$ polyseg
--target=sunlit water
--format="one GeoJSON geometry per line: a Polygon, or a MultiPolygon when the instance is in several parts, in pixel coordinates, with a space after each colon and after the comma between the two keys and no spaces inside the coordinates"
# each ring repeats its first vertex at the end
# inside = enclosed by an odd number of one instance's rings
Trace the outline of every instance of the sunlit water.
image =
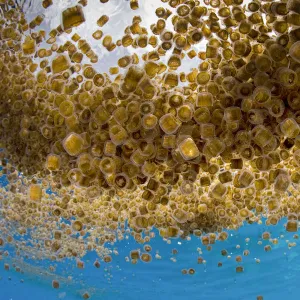
{"type": "MultiPolygon", "coordinates": [[[[8,247],[9,256],[2,255],[1,267],[0,300],[23,300],[82,299],[83,292],[88,291],[93,299],[124,300],[176,299],[215,300],[251,300],[262,294],[265,300],[299,299],[300,289],[299,280],[300,262],[298,246],[288,247],[288,243],[297,242],[291,233],[287,233],[284,227],[285,219],[278,224],[270,227],[255,224],[242,226],[238,231],[230,231],[230,238],[224,242],[217,241],[209,252],[197,237],[186,240],[175,239],[169,244],[158,237],[151,241],[153,261],[148,264],[141,262],[133,265],[124,259],[132,249],[143,248],[129,236],[124,241],[119,241],[113,246],[109,246],[111,250],[118,249],[118,254],[113,255],[113,262],[108,264],[101,261],[101,266],[98,270],[93,265],[97,257],[96,253],[90,252],[84,258],[85,270],[78,270],[73,260],[54,262],[41,260],[19,259],[15,254],[15,250],[8,247]],[[261,236],[264,231],[270,231],[272,239],[277,238],[280,242],[275,246],[269,241],[262,240],[261,236]],[[60,289],[54,290],[51,286],[52,279],[59,279],[61,284],[60,289]],[[183,275],[181,270],[195,268],[195,275],[183,275]],[[17,273],[13,267],[13,263],[21,267],[23,273],[17,273]],[[244,273],[236,273],[236,266],[243,266],[244,273]],[[9,263],[11,267],[9,271],[4,271],[4,263],[9,263]],[[267,245],[271,245],[272,250],[268,253],[263,249],[267,245]],[[234,260],[240,254],[243,260],[240,264],[234,260]],[[227,256],[221,256],[221,249],[229,251],[227,256]],[[201,264],[197,263],[200,256],[206,261],[201,264]],[[247,257],[242,254],[245,250],[251,251],[247,257]],[[55,270],[49,269],[51,265],[55,270]]],[[[99,58],[97,69],[104,72],[117,61],[119,56],[136,51],[146,52],[148,50],[119,50],[111,54],[106,52],[92,39],[91,33],[97,29],[96,20],[104,13],[110,16],[110,21],[104,28],[104,34],[109,33],[117,39],[123,35],[124,28],[129,24],[136,13],[130,10],[126,0],[112,0],[105,6],[99,5],[99,0],[91,0],[85,11],[88,16],[87,22],[74,31],[91,43],[99,58]]],[[[57,0],[45,13],[44,30],[60,25],[60,12],[67,7],[74,5],[78,1],[66,0],[57,0]]],[[[149,27],[155,17],[153,8],[160,4],[159,0],[141,1],[139,13],[143,16],[143,26],[149,27]]],[[[27,12],[28,17],[41,13],[39,1],[33,1],[27,12]]],[[[188,70],[193,67],[193,63],[187,59],[182,62],[182,70],[188,70]]],[[[6,184],[5,177],[2,177],[2,185],[6,184]]],[[[59,38],[64,41],[64,35],[59,38]]]]}
{"type": "MultiPolygon", "coordinates": [[[[21,259],[16,256],[14,248],[6,247],[1,251],[8,250],[9,256],[2,255],[0,274],[1,300],[43,300],[62,299],[69,300],[82,299],[82,294],[88,290],[93,299],[124,300],[136,300],[167,299],[182,300],[191,298],[198,300],[248,300],[255,299],[259,295],[263,295],[263,299],[272,300],[288,299],[293,300],[299,299],[300,287],[298,283],[300,267],[299,246],[289,247],[289,243],[297,242],[292,233],[287,233],[284,226],[285,219],[275,226],[248,224],[235,231],[229,231],[229,239],[223,242],[218,241],[212,246],[212,251],[207,251],[200,239],[193,237],[189,240],[173,239],[170,244],[164,241],[158,235],[151,242],[153,261],[147,264],[139,261],[135,266],[125,260],[132,248],[142,250],[143,246],[135,242],[133,238],[129,236],[122,241],[118,241],[114,246],[108,246],[112,251],[118,249],[114,255],[111,263],[102,262],[99,269],[94,267],[94,263],[97,258],[97,253],[89,252],[83,259],[86,267],[82,270],[77,269],[74,260],[66,260],[62,262],[54,262],[42,260],[21,259]],[[61,284],[58,290],[51,288],[51,281],[57,278],[61,284]],[[189,274],[183,275],[181,270],[194,268],[196,272],[193,276],[189,274]],[[266,231],[270,232],[272,240],[262,240],[262,234],[266,231]],[[243,266],[244,273],[236,273],[236,266],[243,266]],[[16,272],[13,267],[14,264],[22,269],[22,273],[16,272]],[[238,263],[234,260],[238,255],[242,256],[243,261],[238,263]],[[10,271],[4,270],[4,263],[10,263],[10,271]],[[272,250],[268,253],[264,249],[266,245],[271,245],[272,250]],[[228,256],[222,256],[221,251],[227,249],[228,256]],[[276,238],[279,242],[274,246],[271,241],[276,238]],[[204,263],[198,264],[198,257],[203,258],[204,263]],[[244,250],[249,250],[249,256],[244,256],[244,250]],[[217,265],[222,262],[222,266],[217,265]],[[54,270],[49,269],[54,266],[54,270]]],[[[5,175],[1,179],[2,186],[6,184],[5,175]]]]}

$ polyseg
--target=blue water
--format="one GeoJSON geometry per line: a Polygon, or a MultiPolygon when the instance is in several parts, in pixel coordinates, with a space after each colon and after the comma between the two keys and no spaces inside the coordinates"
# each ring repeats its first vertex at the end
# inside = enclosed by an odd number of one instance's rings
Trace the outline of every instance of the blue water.
{"type": "MultiPolygon", "coordinates": [[[[288,296],[289,300],[299,300],[300,288],[299,282],[300,266],[300,251],[297,245],[289,249],[288,243],[297,241],[292,233],[286,232],[284,225],[287,220],[282,220],[275,226],[269,226],[254,224],[246,224],[237,231],[228,231],[230,237],[225,241],[218,241],[212,246],[212,250],[208,251],[199,238],[193,237],[189,240],[173,239],[170,244],[160,238],[157,231],[155,238],[149,243],[152,248],[152,263],[144,263],[140,260],[135,266],[124,259],[134,248],[143,251],[143,245],[139,244],[129,235],[127,239],[119,241],[112,246],[106,245],[112,250],[117,249],[118,255],[113,254],[113,263],[106,263],[100,260],[101,266],[98,270],[93,264],[98,257],[95,252],[89,252],[83,259],[86,267],[82,270],[77,268],[75,259],[67,259],[61,262],[26,259],[22,260],[15,255],[15,250],[11,248],[0,249],[9,251],[8,257],[3,254],[0,263],[0,300],[42,300],[63,299],[68,300],[82,299],[83,293],[88,292],[92,299],[125,300],[159,300],[169,299],[180,300],[191,298],[197,300],[251,300],[262,294],[264,300],[280,300],[288,296]],[[264,231],[270,232],[272,239],[277,238],[279,242],[276,246],[260,237],[264,231]],[[52,279],[60,279],[60,289],[52,289],[52,279]],[[195,275],[183,275],[181,269],[195,269],[195,275]],[[236,273],[236,266],[243,266],[244,273],[236,273]],[[14,263],[21,268],[22,273],[16,272],[13,266],[14,263]],[[197,263],[198,256],[207,261],[203,264],[197,263]],[[272,249],[269,253],[263,249],[267,245],[271,245],[272,249]],[[221,255],[222,249],[226,249],[230,257],[221,255]],[[241,254],[243,261],[238,263],[234,259],[241,254]],[[10,270],[6,271],[4,267],[5,262],[10,264],[10,270]],[[244,250],[250,250],[248,257],[243,255],[244,250]],[[50,266],[56,267],[54,272],[49,270],[50,266]],[[154,258],[156,253],[160,255],[161,259],[154,258]],[[179,253],[173,254],[174,248],[179,253]],[[256,259],[260,259],[260,263],[256,263],[256,259]],[[220,261],[222,266],[217,266],[220,261]]],[[[7,184],[6,176],[1,176],[0,183],[3,186],[7,184]]]]}
{"type": "Polygon", "coordinates": [[[190,241],[177,239],[168,244],[158,236],[151,241],[153,259],[151,263],[144,263],[140,261],[135,266],[124,260],[132,249],[142,249],[142,245],[138,244],[131,238],[116,243],[111,249],[118,249],[119,255],[113,255],[113,262],[109,264],[101,261],[101,267],[98,269],[92,266],[98,254],[91,252],[84,257],[85,269],[81,270],[76,268],[76,262],[72,260],[56,263],[48,261],[40,261],[36,262],[24,259],[31,265],[23,265],[24,274],[17,273],[11,266],[10,271],[4,271],[4,262],[10,262],[14,257],[12,248],[9,256],[1,261],[0,274],[1,300],[19,300],[82,299],[82,295],[86,290],[90,293],[91,299],[128,300],[172,299],[237,300],[255,299],[259,294],[268,300],[278,300],[288,296],[290,300],[299,299],[300,287],[298,283],[300,265],[299,246],[288,248],[287,241],[297,242],[290,233],[285,232],[284,225],[284,219],[277,226],[267,227],[263,225],[245,225],[237,231],[229,231],[230,237],[226,242],[217,241],[213,246],[211,251],[207,251],[199,239],[193,237],[190,241]],[[278,238],[279,243],[274,245],[267,241],[261,239],[261,235],[264,231],[268,231],[272,234],[271,238],[278,238]],[[61,285],[59,289],[52,289],[51,281],[61,275],[61,285]],[[192,275],[183,275],[180,270],[194,268],[196,272],[192,275]],[[245,268],[243,273],[236,273],[236,265],[241,265],[245,268]],[[221,249],[226,249],[231,258],[221,256],[221,249]],[[242,255],[243,263],[237,263],[234,258],[238,255],[242,255]],[[199,256],[206,260],[206,264],[196,264],[199,256]],[[272,245],[272,249],[269,253],[264,251],[264,245],[272,245]],[[55,272],[48,271],[49,265],[56,266],[55,272]],[[157,250],[162,258],[158,260],[154,258],[157,250]],[[250,250],[249,256],[243,256],[243,250],[250,250]],[[176,249],[178,254],[172,255],[172,249],[176,249]],[[202,251],[201,256],[197,251],[198,246],[202,251]],[[218,262],[222,262],[223,266],[218,268],[218,262]],[[67,276],[73,276],[72,280],[67,280],[67,276]],[[255,259],[260,259],[260,264],[256,263],[255,259]],[[176,263],[170,259],[176,257],[176,263]],[[263,241],[260,246],[257,241],[263,241]]]}

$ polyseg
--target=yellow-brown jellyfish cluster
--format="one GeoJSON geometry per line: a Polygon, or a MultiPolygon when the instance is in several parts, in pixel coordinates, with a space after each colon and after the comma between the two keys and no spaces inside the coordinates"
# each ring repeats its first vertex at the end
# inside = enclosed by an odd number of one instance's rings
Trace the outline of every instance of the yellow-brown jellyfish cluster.
{"type": "MultiPolygon", "coordinates": [[[[1,9],[0,26],[0,132],[2,171],[10,182],[1,192],[2,236],[0,246],[13,243],[19,253],[27,253],[30,247],[36,248],[36,257],[49,257],[54,260],[77,256],[77,266],[84,269],[84,263],[78,259],[90,250],[96,250],[107,263],[113,258],[103,244],[123,238],[125,232],[130,232],[139,243],[148,243],[154,236],[151,228],[157,228],[163,238],[185,237],[191,234],[201,237],[204,245],[227,239],[226,229],[236,229],[245,222],[261,222],[262,217],[267,217],[267,224],[275,224],[283,217],[288,217],[286,230],[297,232],[300,203],[300,0],[254,1],[244,4],[242,0],[205,0],[204,4],[196,0],[162,0],[162,7],[156,8],[157,21],[149,28],[143,27],[142,17],[136,15],[119,40],[102,32],[101,28],[109,21],[109,16],[100,14],[97,24],[99,29],[91,34],[103,50],[111,52],[120,47],[149,49],[142,55],[136,53],[118,58],[118,64],[105,73],[93,66],[99,59],[91,45],[74,30],[87,20],[83,10],[88,1],[81,0],[74,6],[61,11],[62,24],[48,32],[39,28],[45,16],[39,15],[29,22],[18,1],[0,0],[1,9]],[[194,61],[194,68],[187,72],[181,71],[181,61],[186,58],[194,61]],[[33,242],[30,246],[15,237],[29,235],[33,242]],[[207,51],[198,51],[196,46],[204,41],[207,51]],[[171,19],[172,29],[167,29],[166,25],[171,19]],[[58,37],[64,35],[64,42],[59,42],[58,37]]],[[[131,259],[150,262],[152,258],[146,247],[145,252],[131,251],[131,259]]],[[[138,13],[139,5],[138,0],[131,0],[128,5],[138,13]]],[[[44,0],[41,4],[45,9],[53,5],[52,0],[44,0]]],[[[99,6],[105,6],[108,0],[99,0],[99,6]]],[[[237,265],[236,272],[243,272],[243,267],[237,265]]],[[[194,274],[194,268],[183,272],[194,274]]],[[[59,282],[53,282],[53,287],[59,287],[59,282]]]]}

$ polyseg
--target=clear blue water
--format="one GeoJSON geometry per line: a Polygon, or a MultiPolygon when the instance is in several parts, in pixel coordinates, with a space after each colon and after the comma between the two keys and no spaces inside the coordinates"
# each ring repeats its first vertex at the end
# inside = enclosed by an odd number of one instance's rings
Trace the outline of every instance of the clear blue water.
{"type": "MultiPolygon", "coordinates": [[[[212,246],[212,250],[208,251],[199,238],[193,237],[189,240],[173,239],[170,245],[162,240],[156,231],[156,236],[150,243],[152,249],[151,253],[153,258],[151,263],[144,263],[140,261],[134,265],[124,259],[132,249],[142,249],[143,245],[138,244],[131,236],[109,247],[113,250],[118,248],[118,255],[113,255],[112,263],[101,262],[99,270],[93,265],[98,255],[94,252],[89,252],[83,259],[85,267],[82,271],[76,267],[76,261],[70,259],[60,262],[55,262],[40,260],[34,261],[29,259],[22,261],[16,257],[14,249],[10,248],[0,249],[9,251],[9,256],[2,255],[0,263],[0,276],[1,300],[42,300],[63,299],[68,300],[82,299],[82,295],[86,290],[90,293],[91,299],[128,300],[172,299],[179,300],[192,298],[202,300],[251,300],[261,295],[268,300],[280,300],[287,296],[289,300],[299,300],[300,286],[298,282],[300,267],[300,251],[298,245],[289,249],[288,242],[297,242],[293,234],[285,231],[285,219],[275,226],[269,226],[254,224],[246,224],[237,231],[228,231],[230,237],[225,241],[218,241],[212,246]],[[260,237],[264,231],[270,232],[272,239],[277,238],[279,242],[276,246],[260,237]],[[192,275],[183,275],[180,270],[194,268],[196,272],[192,275]],[[60,289],[53,289],[51,284],[53,280],[58,278],[60,282],[60,289]],[[245,267],[243,273],[235,273],[238,265],[245,267]],[[240,254],[244,260],[238,264],[234,258],[240,254]],[[206,264],[198,264],[197,260],[199,256],[206,260],[206,264]],[[16,272],[13,267],[14,263],[21,268],[23,273],[16,272]],[[269,253],[263,249],[267,245],[271,245],[272,249],[269,253]],[[230,257],[221,255],[222,249],[226,249],[230,257]],[[10,264],[10,270],[6,271],[4,267],[5,262],[10,264]],[[243,255],[244,250],[250,250],[248,257],[243,255]],[[157,251],[162,259],[154,258],[157,251]],[[49,266],[54,266],[56,271],[50,271],[49,266]],[[179,254],[172,253],[175,248],[179,254]],[[256,263],[256,259],[260,259],[260,263],[256,263]],[[200,247],[202,254],[198,253],[200,247]],[[220,261],[222,266],[217,266],[220,261]]],[[[0,183],[3,187],[7,184],[6,176],[1,176],[0,183]]]]}
{"type": "MultiPolygon", "coordinates": [[[[286,297],[290,300],[299,300],[300,287],[298,283],[300,267],[300,251],[297,245],[289,249],[288,243],[297,241],[292,233],[286,232],[284,225],[286,220],[282,219],[276,226],[269,226],[254,224],[246,224],[237,231],[228,231],[230,237],[225,241],[218,241],[212,246],[212,250],[208,251],[199,238],[193,237],[189,240],[173,239],[170,244],[162,240],[157,231],[156,236],[150,243],[152,249],[151,253],[153,258],[151,263],[144,263],[140,260],[135,266],[125,260],[132,249],[142,249],[143,245],[138,244],[131,236],[111,246],[107,245],[111,250],[118,249],[118,255],[113,255],[112,263],[106,263],[100,260],[101,265],[99,269],[95,268],[93,264],[98,257],[95,252],[89,252],[83,259],[86,267],[82,270],[77,268],[75,260],[68,259],[61,262],[54,262],[42,260],[20,259],[15,255],[15,250],[8,247],[0,250],[9,252],[8,256],[3,255],[0,264],[0,276],[1,300],[43,300],[62,299],[69,300],[82,299],[82,294],[88,291],[92,299],[125,300],[162,300],[167,299],[182,300],[190,298],[200,300],[248,300],[255,299],[259,295],[268,300],[280,300],[286,297]],[[265,230],[271,233],[271,239],[277,238],[279,242],[276,246],[269,241],[262,239],[262,234],[265,230]],[[196,273],[192,275],[183,275],[181,269],[195,268],[196,273]],[[52,279],[60,279],[60,289],[52,289],[52,279]],[[236,266],[243,266],[244,273],[236,273],[236,266]],[[239,254],[243,260],[240,264],[234,260],[239,254]],[[197,263],[198,256],[207,261],[203,264],[197,263]],[[272,249],[269,253],[263,249],[267,245],[271,245],[272,249]],[[222,249],[227,249],[228,256],[221,256],[222,249]],[[14,269],[13,264],[20,267],[22,272],[18,272],[14,269]],[[6,271],[4,267],[5,262],[10,265],[10,270],[6,271]],[[243,255],[244,250],[250,250],[248,257],[243,255]],[[156,252],[160,255],[162,259],[155,259],[156,252]],[[56,271],[50,271],[49,266],[54,266],[56,271]],[[175,248],[179,253],[172,253],[175,248]],[[217,266],[220,261],[222,266],[217,266]],[[255,262],[259,259],[260,263],[255,262]]],[[[6,176],[1,176],[0,183],[3,187],[7,184],[6,176]]]]}
{"type": "Polygon", "coordinates": [[[300,249],[296,246],[289,249],[286,241],[297,242],[292,234],[285,231],[283,219],[277,226],[266,227],[265,225],[245,225],[237,231],[229,231],[229,239],[224,242],[218,241],[213,246],[211,251],[207,251],[201,240],[194,237],[189,241],[177,239],[168,244],[158,236],[151,241],[153,261],[147,264],[140,261],[135,266],[124,260],[132,249],[142,249],[142,245],[136,243],[133,238],[117,242],[111,249],[118,249],[119,255],[113,255],[112,263],[100,262],[102,266],[98,269],[92,266],[98,254],[91,252],[84,257],[85,266],[83,270],[77,269],[75,260],[66,260],[57,264],[49,261],[15,260],[13,249],[8,249],[10,255],[1,261],[0,274],[1,300],[40,300],[63,299],[68,300],[82,299],[82,292],[89,291],[91,299],[128,300],[172,299],[235,300],[251,300],[261,295],[268,300],[284,299],[287,295],[290,300],[299,299],[300,287],[298,283],[300,264],[300,249]],[[279,242],[276,246],[260,238],[264,231],[269,231],[272,238],[278,238],[279,242]],[[54,278],[59,278],[61,285],[59,289],[53,289],[51,283],[54,278]],[[192,275],[183,275],[180,270],[194,268],[196,272],[192,275]],[[13,262],[20,266],[24,273],[18,273],[12,267],[13,262]],[[244,273],[236,273],[235,269],[238,264],[244,267],[244,273]],[[196,259],[200,256],[206,260],[206,264],[198,264],[196,259]],[[238,254],[243,257],[243,263],[236,263],[235,258],[238,254]],[[231,258],[221,255],[221,249],[226,249],[231,258]],[[264,249],[264,245],[272,245],[272,250],[266,253],[264,249]],[[4,263],[9,263],[12,268],[8,271],[4,270],[4,263]],[[154,259],[156,251],[160,252],[161,259],[154,259]],[[250,251],[249,256],[243,256],[244,249],[250,251]],[[57,269],[53,272],[49,271],[50,264],[57,269]],[[202,248],[202,254],[197,253],[197,248],[202,248]],[[179,252],[175,255],[171,254],[173,249],[179,252]],[[222,267],[218,267],[218,262],[222,262],[222,267]],[[260,259],[260,264],[256,263],[256,259],[260,259]],[[262,242],[259,246],[258,241],[262,242]]]}

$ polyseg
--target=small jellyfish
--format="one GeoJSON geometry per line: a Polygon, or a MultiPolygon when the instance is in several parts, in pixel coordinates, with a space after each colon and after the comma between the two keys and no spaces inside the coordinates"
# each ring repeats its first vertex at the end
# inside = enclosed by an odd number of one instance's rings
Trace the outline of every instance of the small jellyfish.
{"type": "Polygon", "coordinates": [[[30,184],[29,191],[29,199],[33,201],[40,201],[42,197],[42,189],[40,185],[36,184],[32,184],[31,186],[30,184]]]}
{"type": "Polygon", "coordinates": [[[191,268],[188,270],[188,272],[190,275],[194,275],[195,273],[195,269],[191,268]]]}
{"type": "Polygon", "coordinates": [[[181,272],[184,276],[185,275],[189,273],[188,272],[186,269],[182,269],[181,272]]]}
{"type": "Polygon", "coordinates": [[[244,268],[241,266],[237,266],[236,268],[236,272],[239,273],[240,273],[244,272],[244,268]]]}
{"type": "Polygon", "coordinates": [[[67,30],[80,25],[85,22],[85,17],[81,6],[79,5],[72,7],[67,9],[62,12],[62,23],[64,30],[67,30]]]}
{"type": "Polygon", "coordinates": [[[78,259],[76,263],[77,268],[82,269],[84,269],[85,264],[84,263],[84,262],[78,259]]]}
{"type": "Polygon", "coordinates": [[[79,135],[75,133],[71,133],[63,140],[63,144],[64,148],[68,154],[72,156],[76,156],[80,154],[83,149],[84,143],[84,142],[83,138],[79,135]]]}
{"type": "Polygon", "coordinates": [[[85,292],[82,296],[83,299],[90,299],[90,294],[87,292],[85,292]]]}
{"type": "Polygon", "coordinates": [[[72,228],[73,230],[78,232],[82,230],[83,229],[83,225],[80,221],[76,221],[72,223],[72,228]]]}
{"type": "Polygon", "coordinates": [[[147,252],[151,252],[152,248],[150,245],[144,245],[144,250],[147,252]]]}
{"type": "Polygon", "coordinates": [[[147,253],[143,253],[140,258],[141,258],[142,261],[146,263],[147,263],[151,262],[152,258],[151,254],[147,253]]]}
{"type": "Polygon", "coordinates": [[[187,138],[179,145],[179,149],[181,154],[185,160],[190,160],[195,158],[199,156],[200,154],[199,150],[192,138],[187,138]]]}
{"type": "Polygon", "coordinates": [[[112,262],[112,257],[109,255],[105,255],[103,259],[104,261],[104,262],[108,263],[112,262]]]}
{"type": "Polygon", "coordinates": [[[60,286],[60,284],[58,280],[53,280],[52,282],[52,286],[54,289],[58,289],[60,286]]]}
{"type": "Polygon", "coordinates": [[[100,262],[97,260],[96,260],[93,265],[95,266],[93,267],[100,268],[100,262]]]}

